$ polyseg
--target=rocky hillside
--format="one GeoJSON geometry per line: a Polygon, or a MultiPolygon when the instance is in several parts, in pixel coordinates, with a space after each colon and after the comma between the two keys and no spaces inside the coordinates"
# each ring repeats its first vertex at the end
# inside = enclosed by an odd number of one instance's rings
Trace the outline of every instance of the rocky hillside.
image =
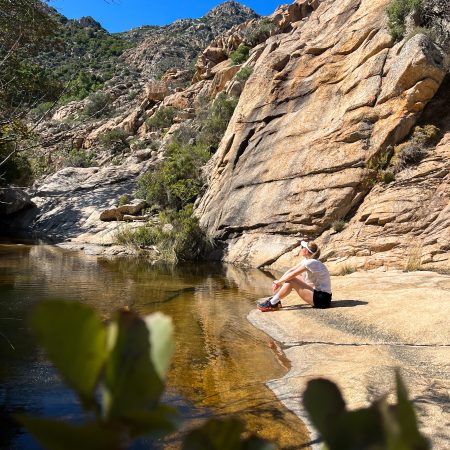
{"type": "MultiPolygon", "coordinates": [[[[145,77],[150,78],[154,77],[159,78],[169,69],[187,70],[189,75],[193,76],[191,72],[199,52],[203,50],[214,38],[237,24],[259,17],[254,11],[234,1],[227,1],[214,8],[204,16],[198,19],[182,19],[166,26],[158,27],[141,27],[118,35],[138,45],[125,53],[125,61],[140,70],[145,77]]],[[[190,78],[184,77],[185,85],[190,78]]]]}
{"type": "Polygon", "coordinates": [[[404,38],[396,42],[388,32],[386,10],[391,1],[383,0],[306,1],[299,0],[292,7],[305,12],[296,16],[290,32],[271,37],[259,48],[253,49],[254,69],[245,87],[230,125],[211,166],[209,187],[198,208],[201,224],[217,241],[223,243],[223,259],[230,262],[261,267],[285,268],[295,260],[296,248],[300,238],[317,240],[323,249],[322,255],[335,270],[348,271],[381,267],[390,268],[449,267],[450,233],[449,117],[438,106],[449,102],[448,70],[445,64],[448,49],[437,46],[430,35],[411,24],[404,38]],[[420,120],[424,128],[413,130],[420,120]],[[405,139],[408,143],[398,147],[405,139]]]}
{"type": "MultiPolygon", "coordinates": [[[[282,269],[296,260],[295,248],[301,239],[315,239],[322,246],[322,257],[335,272],[350,272],[357,269],[388,268],[416,269],[422,267],[448,270],[450,245],[449,174],[449,56],[448,41],[433,28],[436,22],[444,37],[450,21],[449,5],[437,2],[424,18],[412,13],[393,18],[385,13],[394,0],[298,0],[277,10],[269,17],[240,23],[213,39],[197,58],[192,83],[183,88],[187,78],[183,55],[169,56],[172,65],[159,80],[120,83],[118,79],[109,80],[104,93],[109,96],[105,116],[101,101],[93,109],[92,98],[66,105],[39,127],[47,160],[66,167],[37,184],[33,202],[39,206],[22,219],[34,231],[78,246],[109,246],[114,243],[114,232],[124,224],[100,220],[102,210],[118,205],[118,197],[135,192],[136,178],[147,170],[154,170],[167,156],[166,150],[175,137],[195,146],[207,127],[201,120],[201,105],[222,97],[240,99],[218,149],[204,170],[208,177],[205,194],[196,202],[196,213],[204,230],[217,243],[214,257],[237,264],[282,269]]],[[[162,29],[154,28],[130,31],[125,37],[137,45],[124,54],[128,61],[141,64],[142,73],[155,74],[154,58],[160,58],[162,29]]],[[[202,20],[175,22],[173,29],[204,31],[202,20]]],[[[120,219],[129,214],[118,209],[110,213],[120,219]]],[[[227,3],[226,10],[237,4],[227,3]]]]}

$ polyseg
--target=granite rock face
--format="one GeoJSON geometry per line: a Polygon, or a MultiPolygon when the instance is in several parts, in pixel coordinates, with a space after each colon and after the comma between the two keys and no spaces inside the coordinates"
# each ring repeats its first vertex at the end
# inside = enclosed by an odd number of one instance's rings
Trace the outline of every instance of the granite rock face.
{"type": "MultiPolygon", "coordinates": [[[[388,395],[388,401],[395,401],[394,369],[399,368],[417,412],[420,430],[432,440],[432,449],[447,450],[450,444],[448,401],[449,378],[450,334],[445,322],[450,306],[450,277],[430,272],[403,273],[399,271],[382,272],[374,271],[332,278],[333,294],[332,308],[323,310],[314,309],[302,302],[296,294],[291,294],[283,300],[283,307],[279,312],[267,314],[254,309],[248,316],[250,321],[280,343],[291,364],[289,372],[282,378],[269,381],[268,385],[288,408],[294,411],[309,425],[308,417],[301,404],[301,395],[310,379],[320,377],[330,379],[339,386],[350,410],[363,407],[384,395],[388,395]]],[[[322,445],[313,445],[313,449],[320,449],[322,445]]],[[[270,288],[270,277],[265,284],[270,288]]],[[[318,437],[313,435],[311,441],[318,437]]]]}
{"type": "Polygon", "coordinates": [[[340,2],[325,0],[321,2],[309,2],[301,19],[290,24],[291,31],[270,37],[258,52],[254,49],[250,57],[256,55],[253,72],[246,84],[231,122],[211,165],[209,186],[196,211],[202,225],[212,237],[224,244],[223,260],[241,264],[282,268],[290,265],[294,257],[292,250],[301,238],[318,239],[325,249],[324,256],[337,259],[358,255],[357,265],[367,268],[381,265],[387,254],[392,267],[401,267],[411,250],[407,242],[423,232],[422,246],[434,246],[425,251],[422,262],[448,267],[448,244],[444,229],[448,224],[448,140],[445,135],[435,151],[410,172],[399,174],[394,184],[385,185],[373,184],[380,162],[393,146],[406,137],[416,123],[427,104],[436,94],[446,75],[441,52],[425,35],[419,34],[395,44],[387,31],[385,10],[389,0],[345,0],[340,2]],[[339,219],[351,222],[340,236],[331,235],[330,224],[339,219]],[[432,211],[416,213],[416,209],[424,206],[424,201],[432,203],[432,211]],[[349,251],[340,254],[344,241],[349,251]]]}
{"type": "MultiPolygon", "coordinates": [[[[123,166],[113,166],[81,168],[65,168],[50,176],[31,195],[36,208],[29,209],[17,218],[16,226],[26,230],[38,237],[44,237],[58,243],[64,243],[67,248],[79,249],[88,246],[97,246],[107,252],[107,247],[112,246],[117,243],[116,234],[124,226],[123,222],[113,221],[101,221],[100,217],[104,209],[117,207],[121,196],[126,195],[135,190],[137,177],[147,169],[155,161],[150,160],[139,162],[129,160],[123,166]]],[[[123,209],[127,214],[142,209],[144,202],[134,205],[129,205],[123,209]]]]}

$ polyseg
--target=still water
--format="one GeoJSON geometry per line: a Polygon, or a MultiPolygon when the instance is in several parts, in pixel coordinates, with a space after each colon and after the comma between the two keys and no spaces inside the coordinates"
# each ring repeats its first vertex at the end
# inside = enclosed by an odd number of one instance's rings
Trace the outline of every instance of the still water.
{"type": "MultiPolygon", "coordinates": [[[[265,273],[255,270],[243,271],[231,266],[189,265],[175,268],[155,266],[143,260],[129,259],[108,260],[67,251],[51,246],[0,244],[0,449],[40,449],[39,444],[10,419],[12,414],[21,413],[80,421],[82,414],[77,399],[62,383],[29,333],[26,319],[33,305],[45,299],[62,299],[82,302],[93,306],[105,320],[118,308],[126,306],[142,314],[160,311],[172,317],[175,327],[176,350],[168,377],[167,390],[164,401],[176,406],[186,420],[184,429],[199,424],[207,417],[221,417],[236,413],[244,422],[248,430],[276,442],[282,449],[300,449],[307,440],[302,422],[280,404],[265,384],[268,379],[281,377],[287,370],[269,347],[270,339],[247,322],[246,317],[258,298],[266,295],[271,280],[265,273]]],[[[179,448],[179,433],[161,441],[142,440],[133,448],[140,449],[179,448]]]]}

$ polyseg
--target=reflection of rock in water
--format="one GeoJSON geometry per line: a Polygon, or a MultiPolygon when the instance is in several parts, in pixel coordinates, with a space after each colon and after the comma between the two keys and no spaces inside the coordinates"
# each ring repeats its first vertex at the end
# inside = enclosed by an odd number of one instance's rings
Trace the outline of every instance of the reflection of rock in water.
{"type": "MultiPolygon", "coordinates": [[[[81,301],[96,308],[104,318],[108,318],[115,309],[127,305],[142,314],[160,311],[172,317],[175,325],[176,351],[168,381],[168,401],[174,401],[192,420],[188,421],[188,427],[207,416],[237,413],[246,421],[249,430],[276,441],[284,448],[298,448],[298,442],[305,442],[300,430],[301,424],[297,417],[287,411],[264,385],[267,380],[281,376],[285,373],[267,344],[267,337],[250,325],[245,318],[255,301],[270,285],[270,278],[258,271],[245,272],[231,267],[215,266],[155,267],[147,262],[128,259],[105,260],[48,246],[17,247],[7,259],[0,245],[0,288],[9,294],[4,299],[10,298],[18,318],[24,318],[33,302],[53,298],[81,301]]],[[[29,337],[22,336],[23,330],[10,335],[18,349],[14,355],[25,360],[21,388],[32,386],[34,402],[39,402],[45,390],[41,388],[42,379],[33,384],[29,379],[29,360],[37,351],[29,337]]],[[[168,448],[178,448],[180,440],[173,435],[168,442],[168,448]]],[[[13,384],[17,379],[17,375],[11,374],[13,384]]]]}
{"type": "Polygon", "coordinates": [[[236,286],[218,292],[215,288],[216,280],[209,276],[201,288],[197,288],[195,293],[184,298],[185,307],[180,310],[182,318],[177,316],[175,321],[177,329],[177,351],[169,381],[187,397],[204,407],[212,408],[215,414],[239,414],[246,423],[249,430],[257,432],[264,437],[275,440],[284,448],[298,448],[299,443],[305,442],[304,435],[297,431],[301,427],[297,417],[283,408],[275,397],[263,384],[270,378],[280,376],[284,371],[278,364],[274,355],[268,346],[266,337],[256,331],[245,319],[251,304],[258,294],[252,288],[261,284],[267,285],[267,276],[260,277],[256,270],[254,276],[243,276],[245,272],[227,268],[227,274],[233,273],[232,283],[236,286]],[[241,285],[244,289],[245,298],[240,290],[241,285]]]}

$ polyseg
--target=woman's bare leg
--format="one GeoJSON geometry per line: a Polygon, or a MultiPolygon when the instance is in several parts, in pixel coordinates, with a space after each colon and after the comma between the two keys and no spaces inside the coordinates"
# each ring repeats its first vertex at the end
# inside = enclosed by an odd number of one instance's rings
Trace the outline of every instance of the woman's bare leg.
{"type": "Polygon", "coordinates": [[[313,306],[313,288],[302,280],[300,277],[295,277],[288,282],[284,283],[278,292],[279,299],[283,299],[285,297],[294,289],[301,298],[307,303],[313,306]]]}

